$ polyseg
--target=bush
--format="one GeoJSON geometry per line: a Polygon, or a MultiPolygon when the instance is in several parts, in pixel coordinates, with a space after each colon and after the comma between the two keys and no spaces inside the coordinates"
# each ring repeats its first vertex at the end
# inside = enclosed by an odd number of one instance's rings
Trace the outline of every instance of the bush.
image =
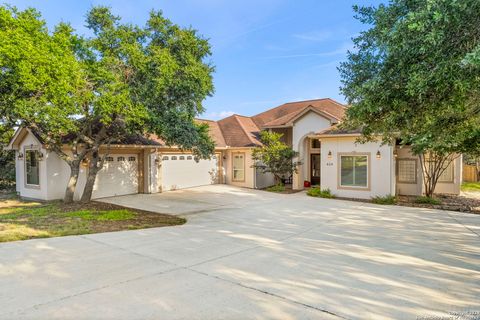
{"type": "Polygon", "coordinates": [[[266,188],[267,191],[274,192],[281,192],[285,191],[285,186],[282,184],[279,184],[266,188]]]}
{"type": "Polygon", "coordinates": [[[310,188],[312,189],[308,190],[307,195],[314,197],[327,198],[335,198],[335,196],[331,193],[330,189],[324,189],[322,190],[318,187],[314,187],[316,188],[310,188]]]}
{"type": "Polygon", "coordinates": [[[431,197],[423,196],[418,196],[414,201],[415,203],[422,204],[440,205],[441,203],[441,201],[437,199],[431,197]]]}
{"type": "Polygon", "coordinates": [[[385,205],[391,205],[396,204],[397,200],[395,196],[389,195],[385,195],[387,196],[380,196],[372,197],[372,202],[376,204],[385,205]]]}

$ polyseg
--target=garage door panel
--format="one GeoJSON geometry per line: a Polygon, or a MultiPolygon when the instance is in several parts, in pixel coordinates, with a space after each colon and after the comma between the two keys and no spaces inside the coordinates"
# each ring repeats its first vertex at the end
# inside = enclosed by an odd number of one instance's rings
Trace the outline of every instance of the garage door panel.
{"type": "Polygon", "coordinates": [[[116,155],[112,157],[104,163],[104,167],[98,172],[95,183],[92,198],[99,198],[112,196],[123,195],[138,193],[138,159],[137,155],[131,154],[126,154],[124,155],[116,155]]]}
{"type": "Polygon", "coordinates": [[[180,155],[171,154],[162,156],[162,190],[166,191],[193,187],[218,183],[218,166],[216,157],[208,160],[201,160],[195,161],[193,155],[180,155]],[[184,160],[180,160],[182,156],[184,160]]]}

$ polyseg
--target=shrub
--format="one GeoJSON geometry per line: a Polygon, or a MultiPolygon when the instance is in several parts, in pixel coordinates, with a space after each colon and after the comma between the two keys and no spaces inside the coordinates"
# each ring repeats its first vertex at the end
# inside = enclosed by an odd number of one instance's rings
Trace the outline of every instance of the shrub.
{"type": "Polygon", "coordinates": [[[274,192],[281,192],[285,191],[285,186],[282,184],[279,184],[266,188],[267,191],[274,192]]]}
{"type": "Polygon", "coordinates": [[[312,189],[308,190],[307,195],[314,197],[327,198],[335,198],[335,196],[331,193],[330,189],[324,189],[322,190],[318,187],[314,187],[316,188],[310,188],[312,189]]]}
{"type": "Polygon", "coordinates": [[[422,204],[440,205],[441,203],[441,201],[437,199],[431,197],[423,196],[418,196],[414,201],[415,203],[422,204]]]}
{"type": "Polygon", "coordinates": [[[387,196],[380,196],[372,197],[372,202],[376,204],[385,205],[391,205],[396,204],[397,200],[395,196],[389,195],[385,195],[387,196]]]}

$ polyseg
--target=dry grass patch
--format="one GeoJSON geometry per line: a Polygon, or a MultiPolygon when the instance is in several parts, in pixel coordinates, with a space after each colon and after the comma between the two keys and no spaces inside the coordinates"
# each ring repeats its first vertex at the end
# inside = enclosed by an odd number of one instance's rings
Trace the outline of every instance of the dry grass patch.
{"type": "Polygon", "coordinates": [[[76,203],[67,205],[60,202],[52,202],[44,203],[23,201],[18,199],[13,198],[0,200],[0,242],[71,235],[75,235],[157,227],[180,225],[186,222],[184,218],[168,215],[121,207],[116,205],[97,202],[92,202],[88,204],[82,204],[76,203]]]}

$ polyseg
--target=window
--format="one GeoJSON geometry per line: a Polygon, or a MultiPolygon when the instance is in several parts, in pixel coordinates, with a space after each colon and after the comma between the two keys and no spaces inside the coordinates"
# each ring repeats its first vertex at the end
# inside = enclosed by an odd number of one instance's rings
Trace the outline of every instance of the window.
{"type": "Polygon", "coordinates": [[[125,157],[121,156],[119,157],[117,157],[117,161],[120,162],[125,161],[125,157]]]}
{"type": "Polygon", "coordinates": [[[179,160],[185,160],[185,156],[179,156],[179,160]]]}
{"type": "Polygon", "coordinates": [[[340,186],[347,187],[353,187],[368,188],[368,164],[369,160],[368,155],[340,155],[340,186]]]}
{"type": "Polygon", "coordinates": [[[162,160],[169,160],[169,157],[168,156],[164,156],[163,155],[162,160]]]}
{"type": "Polygon", "coordinates": [[[129,162],[135,162],[136,161],[136,157],[132,156],[131,155],[128,159],[129,162]]]}
{"type": "Polygon", "coordinates": [[[28,185],[39,186],[39,151],[37,150],[25,150],[25,160],[26,180],[26,184],[28,185]]]}
{"type": "Polygon", "coordinates": [[[417,174],[416,159],[398,159],[397,162],[397,181],[400,183],[411,183],[415,184],[417,180],[416,178],[417,174]]]}
{"type": "Polygon", "coordinates": [[[104,159],[108,162],[113,162],[114,160],[114,158],[110,156],[109,156],[104,159]]]}
{"type": "Polygon", "coordinates": [[[244,181],[245,179],[245,154],[243,153],[233,153],[232,155],[233,159],[232,162],[233,176],[232,180],[235,181],[244,181]]]}
{"type": "Polygon", "coordinates": [[[311,148],[319,148],[321,147],[320,142],[318,139],[312,139],[311,144],[311,148]]]}
{"type": "Polygon", "coordinates": [[[453,161],[448,164],[448,165],[441,175],[439,177],[438,182],[448,182],[450,183],[454,181],[454,170],[453,161]]]}
{"type": "Polygon", "coordinates": [[[172,155],[171,160],[177,160],[177,156],[173,156],[172,155]]]}
{"type": "Polygon", "coordinates": [[[187,160],[192,160],[192,156],[187,156],[187,160]]]}

